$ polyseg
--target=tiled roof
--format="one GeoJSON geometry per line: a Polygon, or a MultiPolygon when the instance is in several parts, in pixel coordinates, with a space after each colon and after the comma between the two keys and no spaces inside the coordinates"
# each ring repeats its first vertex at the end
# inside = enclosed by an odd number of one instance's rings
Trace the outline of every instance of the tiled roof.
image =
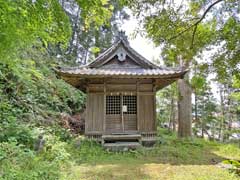
{"type": "Polygon", "coordinates": [[[108,77],[112,76],[123,77],[128,77],[132,78],[136,77],[151,78],[174,77],[178,78],[183,76],[187,71],[180,68],[170,68],[162,67],[158,66],[151,62],[146,59],[132,48],[130,46],[127,40],[121,38],[117,41],[110,47],[102,53],[92,62],[86,65],[78,67],[70,68],[62,68],[56,71],[62,76],[83,77],[89,77],[89,78],[98,76],[99,77],[108,77]],[[104,64],[108,63],[117,53],[120,48],[124,48],[124,50],[130,58],[132,60],[138,65],[138,67],[134,66],[130,67],[122,66],[120,65],[116,68],[112,66],[108,68],[104,67],[104,64]]]}
{"type": "Polygon", "coordinates": [[[74,76],[118,76],[142,76],[154,76],[158,77],[163,76],[175,76],[173,75],[179,76],[184,75],[187,71],[186,69],[185,71],[178,69],[165,69],[161,68],[151,69],[102,69],[83,67],[79,67],[81,68],[72,68],[64,69],[60,70],[61,73],[59,74],[74,76]]]}

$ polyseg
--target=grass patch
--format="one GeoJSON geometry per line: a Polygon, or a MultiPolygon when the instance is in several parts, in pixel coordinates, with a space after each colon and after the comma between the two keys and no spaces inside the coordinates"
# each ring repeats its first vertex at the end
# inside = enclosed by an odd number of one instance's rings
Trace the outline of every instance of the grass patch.
{"type": "Polygon", "coordinates": [[[162,131],[157,144],[152,148],[142,148],[136,151],[124,152],[109,152],[104,150],[100,145],[93,141],[81,140],[77,139],[68,146],[71,157],[74,163],[71,168],[68,169],[62,179],[84,179],[88,180],[97,179],[111,180],[132,179],[130,180],[139,179],[150,179],[183,180],[190,180],[194,179],[201,180],[235,180],[239,179],[236,174],[220,168],[216,164],[221,162],[225,159],[233,158],[240,160],[240,150],[237,146],[228,144],[221,144],[216,142],[212,142],[201,139],[188,139],[178,140],[174,134],[170,134],[166,131],[162,131]]]}
{"type": "Polygon", "coordinates": [[[131,180],[148,179],[185,180],[235,180],[239,179],[236,174],[230,171],[221,168],[216,165],[226,159],[231,159],[240,160],[240,150],[236,145],[228,144],[222,144],[215,142],[206,141],[202,139],[177,139],[175,134],[172,134],[167,131],[160,130],[159,138],[157,144],[152,148],[141,148],[135,151],[123,152],[110,152],[106,151],[96,142],[87,140],[82,137],[68,139],[67,142],[62,140],[51,134],[46,136],[46,145],[43,151],[38,153],[14,142],[10,143],[4,143],[0,144],[0,179],[18,179],[37,179],[88,180],[131,180]]]}

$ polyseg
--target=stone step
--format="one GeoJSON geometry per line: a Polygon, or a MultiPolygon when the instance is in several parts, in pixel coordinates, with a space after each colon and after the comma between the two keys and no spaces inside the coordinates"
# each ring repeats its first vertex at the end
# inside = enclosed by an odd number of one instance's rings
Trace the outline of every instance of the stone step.
{"type": "Polygon", "coordinates": [[[104,143],[103,146],[105,148],[112,151],[127,151],[131,149],[132,150],[134,150],[142,146],[141,145],[141,144],[137,142],[116,142],[114,143],[104,143]]]}

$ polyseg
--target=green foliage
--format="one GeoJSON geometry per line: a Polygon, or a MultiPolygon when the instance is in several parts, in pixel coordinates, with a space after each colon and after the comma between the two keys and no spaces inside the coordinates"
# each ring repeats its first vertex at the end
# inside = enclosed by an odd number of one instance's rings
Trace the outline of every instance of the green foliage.
{"type": "Polygon", "coordinates": [[[239,106],[240,98],[240,93],[237,89],[238,89],[240,88],[240,79],[237,75],[233,77],[233,86],[235,89],[236,87],[236,91],[231,94],[232,99],[236,101],[238,105],[237,106],[237,111],[240,111],[240,104],[239,106]]]}
{"type": "Polygon", "coordinates": [[[228,164],[231,165],[231,170],[230,168],[231,171],[237,173],[240,177],[240,161],[236,160],[224,160],[223,162],[224,164],[228,164]]]}
{"type": "Polygon", "coordinates": [[[61,173],[60,169],[60,165],[68,163],[69,154],[65,150],[66,143],[55,140],[56,141],[48,141],[48,147],[51,147],[51,149],[45,150],[40,155],[21,144],[19,144],[15,141],[0,143],[0,170],[1,178],[7,180],[12,180],[14,179],[21,180],[30,179],[28,180],[39,179],[47,179],[51,180],[59,179],[61,173]]]}
{"type": "MultiPolygon", "coordinates": [[[[141,1],[133,0],[128,3],[139,21],[139,26],[137,30],[153,41],[158,46],[162,47],[162,57],[166,65],[179,65],[189,68],[194,74],[191,80],[191,84],[195,94],[195,120],[198,127],[195,130],[202,128],[202,136],[209,133],[205,130],[212,130],[214,134],[218,131],[220,137],[222,132],[230,134],[231,124],[234,121],[238,121],[238,114],[239,109],[238,102],[239,92],[230,93],[232,98],[228,95],[221,97],[224,103],[221,102],[221,116],[218,109],[213,107],[218,105],[216,100],[211,98],[207,99],[204,96],[211,91],[211,82],[213,82],[212,75],[216,76],[213,80],[226,87],[225,91],[228,92],[232,91],[233,82],[239,79],[239,55],[240,33],[239,4],[237,0],[221,1],[204,1],[200,0],[190,1],[181,1],[173,3],[171,0],[139,0],[141,1]],[[200,105],[196,105],[198,100],[200,105]],[[196,109],[200,106],[198,111],[196,109]]],[[[164,104],[165,108],[163,112],[159,113],[161,118],[166,120],[170,114],[168,102],[164,104]]],[[[189,76],[185,75],[186,79],[189,79],[189,76]]]]}
{"type": "Polygon", "coordinates": [[[68,146],[72,159],[75,160],[75,164],[71,167],[71,171],[67,170],[65,177],[68,177],[72,179],[83,179],[87,177],[90,179],[112,179],[113,176],[116,179],[122,179],[125,177],[133,179],[140,179],[143,177],[149,179],[161,179],[157,176],[161,176],[164,172],[164,177],[170,179],[194,179],[196,176],[203,179],[238,179],[235,175],[223,170],[216,166],[216,164],[226,158],[239,158],[240,156],[238,147],[233,145],[220,144],[216,142],[207,141],[202,139],[195,138],[178,140],[176,134],[171,132],[166,129],[158,129],[159,136],[158,137],[158,143],[152,148],[142,148],[135,151],[123,152],[116,152],[116,153],[104,151],[100,145],[93,141],[89,141],[81,138],[75,140],[68,146]],[[162,172],[161,169],[165,169],[162,172]]]}
{"type": "MultiPolygon", "coordinates": [[[[71,27],[69,19],[57,0],[39,0],[35,1],[27,0],[1,0],[0,5],[0,42],[0,133],[0,179],[18,179],[60,179],[65,172],[71,174],[70,168],[72,164],[112,162],[116,163],[123,162],[145,162],[147,155],[150,159],[149,164],[157,159],[161,162],[167,162],[179,164],[184,163],[205,163],[216,156],[212,154],[205,157],[200,156],[202,151],[208,152],[218,146],[197,140],[193,141],[189,140],[177,141],[175,134],[167,134],[167,132],[160,132],[159,142],[152,150],[144,149],[121,153],[106,152],[100,145],[93,141],[74,139],[68,130],[62,128],[59,124],[60,113],[65,112],[72,114],[80,111],[84,107],[85,95],[56,77],[53,68],[62,63],[53,58],[49,51],[49,46],[60,46],[60,50],[66,47],[71,33],[71,27]],[[43,135],[45,143],[40,151],[33,151],[39,134],[43,135]]],[[[81,10],[81,29],[83,38],[90,31],[96,37],[95,54],[104,46],[102,42],[102,32],[111,28],[109,20],[114,10],[113,5],[115,3],[122,7],[127,2],[124,0],[119,2],[104,0],[76,0],[81,10]]],[[[215,27],[215,22],[199,26],[196,36],[195,47],[192,51],[188,48],[190,43],[189,33],[184,36],[183,40],[167,41],[163,54],[175,63],[179,54],[188,61],[212,39],[213,34],[211,30],[215,27]]],[[[151,38],[159,44],[164,37],[169,38],[172,34],[180,32],[188,22],[180,17],[174,18],[168,14],[172,9],[158,13],[154,19],[146,18],[145,27],[151,38]],[[161,22],[166,20],[172,24],[161,22]],[[159,28],[159,24],[167,29],[159,28]]],[[[236,26],[237,22],[229,20],[224,29],[222,37],[228,41],[226,47],[232,51],[234,46],[239,42],[233,40],[233,44],[229,43],[231,37],[227,36],[231,27],[236,26]]],[[[200,6],[196,3],[192,3],[188,14],[195,15],[200,6]]],[[[175,97],[175,90],[170,88],[171,91],[163,95],[175,97]]],[[[197,87],[201,82],[195,78],[193,80],[197,87]]],[[[105,37],[109,43],[111,35],[106,33],[105,37]]],[[[231,150],[222,153],[226,155],[231,150]]],[[[166,114],[165,121],[170,114],[166,114]]]]}
{"type": "Polygon", "coordinates": [[[61,173],[60,168],[62,164],[66,164],[69,158],[69,154],[65,150],[66,143],[72,136],[68,131],[59,126],[60,113],[63,112],[73,113],[78,112],[82,109],[85,99],[85,95],[81,92],[76,90],[62,80],[56,78],[55,74],[50,67],[56,67],[56,61],[52,59],[44,53],[33,48],[34,49],[28,49],[23,53],[22,57],[34,58],[34,60],[23,59],[13,66],[8,64],[0,63],[0,112],[0,154],[1,158],[0,173],[3,179],[58,179],[61,173]],[[43,134],[46,141],[45,147],[42,153],[38,154],[33,150],[39,134],[43,134]],[[32,56],[28,55],[29,50],[32,56]]]}
{"type": "MultiPolygon", "coordinates": [[[[3,179],[61,179],[62,177],[74,179],[79,179],[79,172],[74,171],[75,168],[81,168],[78,166],[86,165],[92,168],[99,165],[107,168],[111,165],[119,167],[122,164],[129,168],[132,166],[145,165],[150,164],[161,165],[162,168],[169,165],[174,166],[173,170],[178,170],[177,166],[181,167],[187,165],[188,167],[193,166],[197,168],[206,166],[206,168],[215,167],[215,162],[221,162],[225,158],[239,158],[240,156],[238,147],[231,145],[220,144],[216,142],[212,142],[201,139],[186,139],[178,140],[175,133],[172,133],[165,129],[159,129],[159,142],[152,148],[142,148],[136,151],[122,152],[110,152],[106,151],[98,144],[96,142],[87,140],[81,137],[70,139],[66,142],[59,140],[59,137],[54,135],[51,131],[40,129],[43,134],[46,141],[46,145],[42,151],[38,153],[33,151],[21,144],[20,145],[13,141],[0,144],[0,172],[3,179]]],[[[216,176],[220,177],[222,170],[218,168],[219,172],[214,172],[216,176]]],[[[212,177],[207,173],[203,172],[202,176],[212,177]]],[[[231,175],[226,172],[225,177],[231,177],[231,175]]],[[[129,172],[131,174],[135,172],[132,168],[129,172]]],[[[92,172],[87,176],[92,176],[96,173],[92,172]]],[[[99,173],[96,177],[100,177],[99,173]]]]}
{"type": "Polygon", "coordinates": [[[178,64],[180,59],[184,61],[184,65],[188,67],[197,56],[202,54],[205,55],[212,51],[213,54],[209,60],[208,64],[211,68],[211,70],[217,73],[217,78],[219,82],[225,83],[231,79],[231,76],[239,74],[239,39],[240,34],[239,17],[239,5],[237,0],[223,1],[204,1],[200,0],[192,1],[188,1],[173,3],[169,0],[164,1],[158,0],[136,1],[134,0],[129,2],[131,8],[137,16],[142,27],[139,27],[139,31],[145,30],[147,37],[151,38],[156,45],[161,45],[163,48],[162,54],[164,61],[168,62],[169,61],[178,64]]]}
{"type": "Polygon", "coordinates": [[[205,85],[206,81],[207,80],[203,77],[198,75],[194,76],[193,76],[191,80],[191,82],[192,86],[196,89],[200,89],[201,88],[205,85]]]}
{"type": "Polygon", "coordinates": [[[40,0],[36,1],[24,0],[25,1],[19,0],[15,1],[8,0],[0,2],[1,16],[0,15],[1,29],[1,33],[0,38],[1,42],[0,49],[0,56],[1,60],[9,64],[14,65],[12,58],[17,55],[22,48],[26,48],[39,38],[44,44],[51,42],[60,42],[66,45],[67,40],[71,33],[70,28],[69,21],[57,0],[40,0]]]}
{"type": "Polygon", "coordinates": [[[169,123],[169,120],[175,120],[176,113],[175,108],[176,110],[177,92],[178,94],[177,90],[176,83],[173,84],[163,89],[157,93],[157,106],[156,104],[157,112],[157,116],[158,124],[159,126],[163,126],[164,124],[169,123]]]}
{"type": "Polygon", "coordinates": [[[8,119],[8,121],[3,121],[1,126],[0,127],[1,133],[0,138],[0,142],[13,141],[15,141],[19,143],[24,144],[30,147],[31,148],[33,147],[34,141],[32,132],[30,129],[29,125],[22,124],[18,124],[16,121],[16,119],[11,119],[13,120],[8,119]]]}
{"type": "MultiPolygon", "coordinates": [[[[52,64],[41,65],[43,66],[39,67],[35,65],[31,65],[31,67],[23,65],[21,67],[21,74],[16,73],[10,68],[6,65],[0,64],[0,69],[2,73],[0,77],[1,87],[0,85],[1,97],[0,108],[2,113],[0,114],[1,122],[3,131],[10,133],[9,129],[17,130],[16,125],[21,129],[26,129],[20,127],[22,125],[16,122],[33,122],[39,124],[44,123],[48,124],[54,122],[54,119],[57,119],[60,113],[65,111],[66,112],[72,113],[80,111],[84,102],[84,95],[79,91],[77,91],[72,87],[61,80],[57,79],[54,74],[47,66],[52,64]],[[37,71],[38,76],[35,75],[37,71]]],[[[2,133],[1,137],[5,136],[2,133]]],[[[26,126],[25,124],[22,126],[26,126]]]]}
{"type": "Polygon", "coordinates": [[[111,16],[112,11],[114,8],[109,2],[109,0],[87,0],[89,1],[81,0],[76,0],[76,1],[82,9],[81,15],[84,19],[85,25],[84,29],[87,30],[89,29],[90,25],[90,24],[94,24],[96,26],[93,28],[98,28],[99,26],[103,24],[107,24],[107,23],[111,16]]]}
{"type": "MultiPolygon", "coordinates": [[[[121,23],[129,17],[123,6],[122,0],[108,0],[100,1],[102,0],[97,0],[85,1],[80,0],[76,1],[71,1],[70,4],[74,6],[78,6],[80,8],[76,12],[67,13],[71,21],[72,29],[73,33],[71,38],[67,49],[62,49],[57,46],[55,49],[50,47],[49,51],[55,55],[61,55],[60,59],[62,59],[70,65],[86,64],[86,63],[91,61],[102,51],[110,46],[113,42],[116,34],[119,30],[121,23]]],[[[69,6],[63,6],[67,12],[69,6]]]]}
{"type": "MultiPolygon", "coordinates": [[[[55,59],[49,54],[48,47],[57,45],[62,49],[66,48],[71,32],[71,27],[69,18],[65,13],[58,0],[17,0],[15,1],[8,0],[4,1],[0,1],[0,20],[1,24],[0,33],[0,120],[0,179],[55,179],[59,179],[61,172],[61,168],[68,164],[70,154],[67,151],[67,142],[71,140],[72,136],[68,130],[62,128],[59,124],[60,116],[62,112],[73,114],[79,112],[83,107],[85,99],[85,95],[63,81],[57,78],[53,70],[60,62],[55,59]],[[43,150],[39,152],[34,151],[37,138],[42,133],[45,143],[43,150]]],[[[94,24],[92,27],[96,28],[107,22],[111,15],[113,8],[106,0],[94,0],[92,1],[77,1],[82,11],[81,17],[84,21],[84,27],[86,31],[90,24],[94,24]]]]}

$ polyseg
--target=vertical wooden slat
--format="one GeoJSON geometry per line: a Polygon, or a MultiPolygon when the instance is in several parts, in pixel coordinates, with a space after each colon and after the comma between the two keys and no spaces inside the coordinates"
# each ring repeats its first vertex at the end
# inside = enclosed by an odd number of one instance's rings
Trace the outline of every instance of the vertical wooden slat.
{"type": "Polygon", "coordinates": [[[104,116],[103,118],[104,112],[103,114],[104,110],[104,98],[103,100],[104,95],[102,94],[93,93],[89,93],[87,99],[87,116],[85,125],[86,127],[86,132],[92,132],[90,131],[98,132],[102,132],[103,130],[103,124],[104,116]]]}
{"type": "Polygon", "coordinates": [[[147,94],[145,95],[139,95],[139,103],[140,107],[139,118],[139,127],[140,131],[145,131],[145,132],[149,131],[153,131],[155,127],[154,120],[154,98],[153,94],[147,94]]]}

